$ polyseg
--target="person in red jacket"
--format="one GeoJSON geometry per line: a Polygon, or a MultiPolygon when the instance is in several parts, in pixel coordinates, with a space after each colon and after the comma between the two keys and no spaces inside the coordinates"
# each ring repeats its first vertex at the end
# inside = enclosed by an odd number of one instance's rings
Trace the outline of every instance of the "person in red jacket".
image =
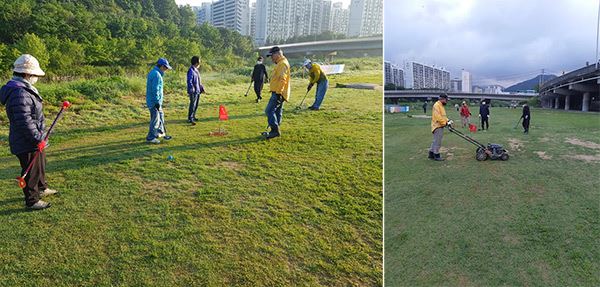
{"type": "Polygon", "coordinates": [[[470,119],[471,113],[469,110],[467,103],[464,101],[463,100],[460,110],[460,114],[462,122],[462,127],[464,128],[470,124],[470,119]]]}

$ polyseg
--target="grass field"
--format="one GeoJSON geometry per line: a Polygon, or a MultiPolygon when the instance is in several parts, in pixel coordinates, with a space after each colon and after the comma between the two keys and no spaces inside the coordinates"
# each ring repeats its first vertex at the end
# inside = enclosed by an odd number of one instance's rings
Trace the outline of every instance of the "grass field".
{"type": "MultiPolygon", "coordinates": [[[[520,116],[521,109],[491,108],[490,131],[473,134],[476,139],[484,143],[496,143],[504,145],[512,157],[507,161],[489,161],[479,162],[475,160],[475,147],[457,136],[445,131],[442,148],[443,163],[427,160],[427,151],[431,143],[430,118],[407,117],[403,114],[385,115],[385,282],[387,286],[600,286],[600,115],[596,113],[565,112],[533,109],[530,134],[524,135],[521,127],[513,129],[520,116]]],[[[447,110],[449,118],[459,121],[458,113],[449,106],[447,110]]]]}
{"type": "MultiPolygon", "coordinates": [[[[306,90],[307,79],[294,79],[291,102],[285,106],[281,137],[270,141],[261,140],[260,133],[265,131],[264,102],[255,105],[253,93],[243,98],[247,85],[245,78],[228,81],[223,74],[202,75],[210,95],[202,97],[198,112],[199,124],[193,127],[186,123],[187,107],[183,76],[167,75],[165,113],[167,129],[174,139],[156,146],[144,143],[149,116],[144,104],[144,79],[124,79],[120,85],[134,92],[122,92],[110,100],[111,91],[102,91],[106,99],[95,102],[80,98],[79,92],[70,92],[75,105],[57,126],[48,149],[47,175],[51,186],[62,193],[47,199],[54,206],[41,212],[26,212],[23,206],[23,196],[14,179],[19,174],[18,161],[8,152],[6,115],[0,130],[0,286],[299,286],[373,286],[382,284],[382,174],[381,91],[336,89],[335,83],[382,83],[380,66],[331,77],[331,87],[320,112],[293,111],[306,90]],[[219,103],[228,109],[230,120],[222,123],[217,120],[219,103]],[[207,135],[223,126],[230,134],[221,138],[207,135]]],[[[59,94],[63,84],[41,85],[41,93],[52,90],[59,94]]],[[[49,122],[58,108],[49,106],[45,110],[49,122]]],[[[92,97],[76,83],[86,98],[92,97]]],[[[311,104],[315,96],[309,96],[306,103],[311,104]]]]}

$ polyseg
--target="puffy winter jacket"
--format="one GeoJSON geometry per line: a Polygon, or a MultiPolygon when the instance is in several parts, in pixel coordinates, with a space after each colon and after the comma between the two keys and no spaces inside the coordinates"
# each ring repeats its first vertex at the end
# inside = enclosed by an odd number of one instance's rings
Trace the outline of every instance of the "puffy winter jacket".
{"type": "Polygon", "coordinates": [[[12,154],[16,155],[36,151],[37,145],[44,137],[45,123],[42,107],[42,99],[36,89],[28,83],[18,79],[14,78],[0,89],[0,103],[6,106],[6,112],[10,123],[9,132],[9,143],[12,154]]]}

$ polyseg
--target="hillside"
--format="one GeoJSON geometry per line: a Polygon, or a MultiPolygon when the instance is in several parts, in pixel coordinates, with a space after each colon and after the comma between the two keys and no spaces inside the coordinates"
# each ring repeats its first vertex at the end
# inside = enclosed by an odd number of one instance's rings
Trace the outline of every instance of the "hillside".
{"type": "Polygon", "coordinates": [[[548,74],[544,75],[539,75],[533,78],[516,84],[504,89],[505,92],[514,92],[528,90],[535,90],[541,81],[542,82],[548,81],[557,77],[556,75],[548,74]]]}
{"type": "Polygon", "coordinates": [[[188,66],[191,55],[201,55],[204,68],[211,69],[220,69],[234,67],[244,63],[250,63],[255,54],[252,40],[235,32],[206,25],[196,26],[194,14],[189,6],[178,7],[173,0],[93,0],[77,1],[59,0],[47,1],[24,0],[20,1],[0,0],[0,51],[0,72],[6,75],[15,59],[21,54],[26,53],[34,55],[50,76],[95,76],[99,73],[107,75],[123,74],[123,70],[138,67],[146,68],[160,57],[166,57],[174,67],[182,69],[188,66]]]}

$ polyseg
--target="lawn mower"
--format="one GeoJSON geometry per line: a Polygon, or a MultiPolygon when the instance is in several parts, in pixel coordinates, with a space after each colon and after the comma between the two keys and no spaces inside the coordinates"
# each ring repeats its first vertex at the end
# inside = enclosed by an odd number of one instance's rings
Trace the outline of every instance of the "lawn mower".
{"type": "Polygon", "coordinates": [[[452,125],[447,125],[449,131],[455,134],[469,142],[477,146],[476,155],[476,159],[479,161],[483,161],[489,158],[493,160],[497,160],[499,159],[505,161],[509,159],[509,155],[507,151],[501,145],[497,144],[489,144],[486,146],[482,144],[474,139],[452,127],[452,125]]]}

